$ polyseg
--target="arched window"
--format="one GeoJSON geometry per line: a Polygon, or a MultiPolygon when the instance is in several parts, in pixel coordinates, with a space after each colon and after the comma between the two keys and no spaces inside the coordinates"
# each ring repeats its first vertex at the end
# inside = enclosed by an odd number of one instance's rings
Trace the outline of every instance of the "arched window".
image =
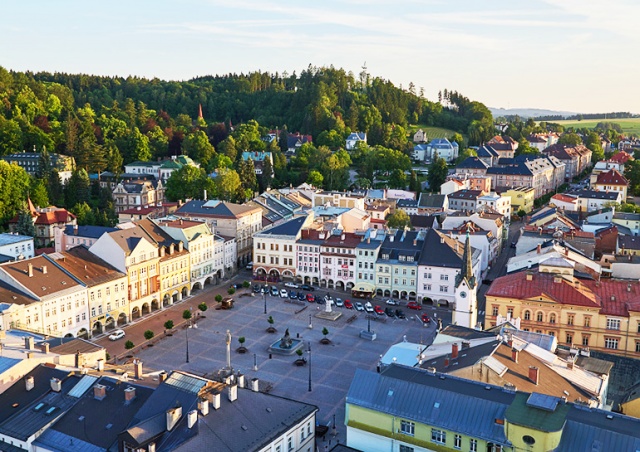
{"type": "Polygon", "coordinates": [[[539,322],[543,322],[543,314],[542,312],[538,312],[537,315],[537,321],[539,322]]]}
{"type": "Polygon", "coordinates": [[[550,314],[549,321],[551,323],[555,323],[556,321],[556,315],[554,314],[550,314]]]}
{"type": "Polygon", "coordinates": [[[525,310],[527,311],[524,311],[524,320],[531,320],[531,312],[529,310],[525,310]]]}

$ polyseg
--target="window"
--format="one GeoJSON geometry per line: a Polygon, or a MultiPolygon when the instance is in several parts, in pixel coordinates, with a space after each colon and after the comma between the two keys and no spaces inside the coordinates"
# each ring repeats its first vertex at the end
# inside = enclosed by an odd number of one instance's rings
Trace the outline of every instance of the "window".
{"type": "Polygon", "coordinates": [[[635,350],[637,353],[640,352],[640,341],[637,341],[636,344],[635,350]]]}
{"type": "Polygon", "coordinates": [[[414,436],[415,428],[415,423],[408,421],[402,420],[401,423],[400,432],[406,435],[414,436]]]}
{"type": "Polygon", "coordinates": [[[567,333],[566,336],[566,343],[571,344],[572,344],[573,340],[573,333],[567,333]]]}
{"type": "Polygon", "coordinates": [[[513,317],[514,309],[513,307],[508,307],[507,310],[507,315],[512,318],[513,317]]]}
{"type": "Polygon", "coordinates": [[[294,449],[293,443],[293,439],[294,438],[290,437],[288,439],[288,451],[293,451],[294,449]]]}
{"type": "Polygon", "coordinates": [[[440,292],[444,292],[444,293],[448,292],[448,286],[440,286],[440,292]]]}
{"type": "Polygon", "coordinates": [[[444,274],[442,274],[441,276],[440,274],[440,279],[443,281],[448,281],[448,275],[444,274]]]}
{"type": "Polygon", "coordinates": [[[549,323],[555,323],[556,318],[555,314],[551,313],[549,319],[549,323]]]}
{"type": "Polygon", "coordinates": [[[582,345],[585,346],[589,346],[589,335],[583,335],[582,338],[582,345]]]}
{"type": "Polygon", "coordinates": [[[543,322],[543,314],[542,312],[538,312],[537,315],[537,322],[543,322]]]}
{"type": "Polygon", "coordinates": [[[584,319],[584,326],[586,327],[590,327],[590,321],[591,317],[589,316],[585,316],[584,319]]]}
{"type": "Polygon", "coordinates": [[[610,349],[614,349],[614,350],[618,349],[618,342],[619,342],[617,338],[605,338],[605,348],[610,349]]]}
{"type": "Polygon", "coordinates": [[[445,444],[446,442],[446,432],[438,429],[432,429],[431,432],[431,440],[434,442],[441,444],[445,444]]]}
{"type": "Polygon", "coordinates": [[[530,311],[526,310],[525,312],[524,310],[524,320],[531,320],[531,315],[530,311]]]}
{"type": "Polygon", "coordinates": [[[477,452],[477,440],[475,439],[470,439],[470,449],[469,447],[470,452],[477,452]]]}
{"type": "Polygon", "coordinates": [[[567,325],[573,325],[574,323],[574,314],[569,314],[567,318],[567,325]]]}
{"type": "Polygon", "coordinates": [[[414,452],[414,448],[409,446],[403,445],[401,444],[399,447],[399,452],[414,452]]]}
{"type": "Polygon", "coordinates": [[[497,306],[493,306],[492,309],[492,316],[497,316],[499,312],[499,307],[497,306]]]}
{"type": "Polygon", "coordinates": [[[620,328],[620,319],[608,318],[607,319],[607,329],[619,330],[620,328]]]}
{"type": "MultiPolygon", "coordinates": [[[[426,279],[432,279],[432,274],[430,273],[425,273],[424,275],[426,279]]],[[[639,331],[640,329],[640,323],[639,325],[639,331]]]]}
{"type": "Polygon", "coordinates": [[[461,435],[455,434],[454,437],[454,448],[456,449],[460,449],[461,447],[462,439],[461,435]]]}

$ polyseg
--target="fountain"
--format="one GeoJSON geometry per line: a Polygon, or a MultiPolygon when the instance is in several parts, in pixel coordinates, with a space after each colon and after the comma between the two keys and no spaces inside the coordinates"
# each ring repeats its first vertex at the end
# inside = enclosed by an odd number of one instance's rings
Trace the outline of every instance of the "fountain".
{"type": "Polygon", "coordinates": [[[303,341],[299,339],[295,339],[290,337],[289,331],[290,330],[286,329],[285,334],[281,339],[277,340],[270,345],[268,350],[272,353],[283,355],[292,355],[299,349],[303,347],[303,341]]]}

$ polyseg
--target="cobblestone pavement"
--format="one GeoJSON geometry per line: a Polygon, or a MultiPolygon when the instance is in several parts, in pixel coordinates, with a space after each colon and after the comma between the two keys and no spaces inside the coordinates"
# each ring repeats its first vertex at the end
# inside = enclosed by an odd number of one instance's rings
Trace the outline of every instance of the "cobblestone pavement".
{"type": "MultiPolygon", "coordinates": [[[[335,414],[337,429],[335,437],[330,429],[323,444],[345,442],[345,398],[356,368],[375,370],[380,357],[391,345],[402,341],[404,337],[411,342],[430,344],[435,336],[435,321],[423,326],[416,312],[405,309],[407,320],[374,317],[370,328],[378,334],[375,341],[360,339],[359,332],[368,328],[366,313],[342,308],[333,308],[343,314],[337,321],[320,320],[313,316],[325,307],[314,303],[295,304],[276,297],[266,296],[267,312],[265,316],[263,295],[251,295],[249,290],[240,290],[235,296],[235,307],[230,310],[209,309],[197,320],[197,328],[177,328],[172,336],[161,339],[151,347],[137,351],[134,355],[142,360],[145,373],[162,370],[183,370],[209,376],[226,364],[225,334],[228,328],[233,336],[231,360],[232,367],[241,372],[249,379],[256,377],[261,381],[261,390],[268,387],[272,394],[311,403],[319,407],[317,418],[320,424],[332,426],[335,414]],[[309,359],[309,344],[311,348],[310,365],[299,367],[293,364],[297,356],[269,355],[268,346],[281,338],[287,328],[292,338],[304,341],[304,355],[309,359]],[[324,326],[328,329],[331,343],[326,345],[320,343],[324,326]],[[245,354],[236,352],[241,336],[246,338],[244,345],[249,351],[245,354]],[[273,317],[276,333],[267,333],[269,315],[273,317]],[[187,334],[189,360],[187,364],[187,334]],[[254,371],[254,360],[258,367],[254,371]]],[[[203,300],[212,300],[216,293],[226,292],[230,281],[222,286],[207,289],[174,307],[166,309],[125,329],[128,339],[137,341],[147,328],[162,331],[162,324],[168,319],[179,320],[184,309],[194,308],[203,300]]],[[[452,313],[444,309],[425,306],[423,310],[433,317],[434,311],[448,325],[452,313]]],[[[124,340],[114,344],[102,337],[97,342],[108,346],[111,354],[124,352],[124,340]]],[[[346,298],[344,294],[332,291],[335,296],[346,298]]],[[[373,302],[384,307],[382,300],[378,299],[373,302]]],[[[327,290],[319,289],[315,293],[325,294],[327,290]]],[[[241,282],[243,274],[234,279],[241,282]]]]}

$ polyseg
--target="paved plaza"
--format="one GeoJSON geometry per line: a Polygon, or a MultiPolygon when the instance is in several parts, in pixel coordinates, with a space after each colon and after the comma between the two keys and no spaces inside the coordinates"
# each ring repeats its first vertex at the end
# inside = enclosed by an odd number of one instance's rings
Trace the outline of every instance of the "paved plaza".
{"type": "MultiPolygon", "coordinates": [[[[272,394],[303,401],[318,406],[317,421],[324,425],[331,425],[335,414],[337,427],[337,439],[328,433],[326,440],[345,442],[344,414],[345,410],[345,398],[356,368],[375,370],[380,357],[390,346],[403,340],[430,345],[435,334],[435,321],[424,327],[414,311],[403,308],[407,316],[406,320],[379,317],[387,321],[371,321],[371,329],[377,333],[376,341],[367,341],[359,337],[360,330],[367,330],[367,315],[363,312],[336,307],[343,315],[336,321],[319,320],[313,316],[325,308],[315,303],[294,304],[279,298],[267,296],[267,315],[264,314],[264,300],[262,295],[245,295],[249,290],[243,290],[235,296],[235,307],[230,310],[207,310],[197,323],[197,328],[179,329],[172,335],[135,354],[142,360],[145,372],[155,370],[183,370],[202,375],[211,376],[226,364],[225,334],[228,328],[232,334],[231,355],[231,366],[249,379],[258,377],[261,389],[268,387],[272,394]],[[287,328],[292,338],[304,340],[304,355],[308,358],[307,348],[311,345],[311,392],[309,392],[309,364],[301,367],[294,365],[297,355],[287,356],[273,354],[269,357],[268,347],[283,336],[287,328]],[[247,339],[244,345],[249,351],[245,354],[236,353],[241,335],[247,339]],[[321,344],[323,326],[329,329],[330,345],[321,344]],[[276,333],[267,333],[269,315],[273,317],[276,333]],[[189,363],[186,363],[186,343],[188,333],[189,363]],[[254,353],[258,371],[254,371],[254,353]],[[309,329],[310,314],[312,325],[309,329]]],[[[438,310],[439,314],[447,324],[450,319],[450,312],[438,310]]],[[[425,306],[423,310],[433,317],[433,308],[425,306]]],[[[316,290],[316,294],[324,294],[327,290],[316,290]]]]}

